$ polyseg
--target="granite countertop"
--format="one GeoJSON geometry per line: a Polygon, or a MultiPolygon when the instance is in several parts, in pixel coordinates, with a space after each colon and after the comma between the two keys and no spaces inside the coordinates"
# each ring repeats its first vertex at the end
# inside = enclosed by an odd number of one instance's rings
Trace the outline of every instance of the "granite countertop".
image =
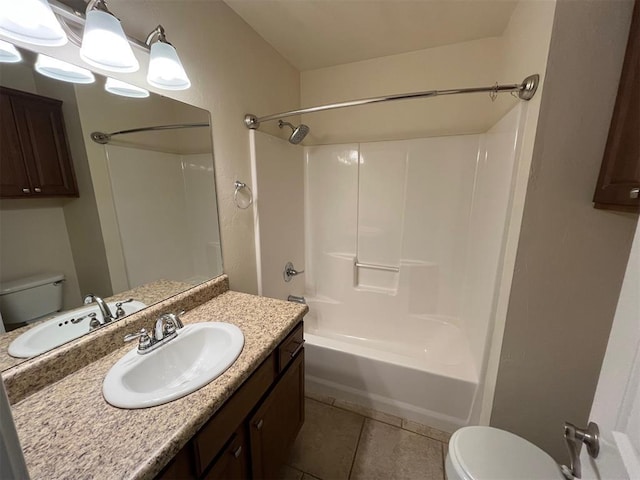
{"type": "Polygon", "coordinates": [[[182,318],[185,324],[206,321],[221,321],[235,324],[243,331],[245,338],[244,348],[237,360],[227,371],[211,383],[191,394],[170,403],[151,408],[130,410],[113,407],[105,401],[102,395],[102,381],[113,364],[133,347],[129,344],[13,405],[12,411],[31,478],[79,479],[84,478],[153,478],[226,401],[294,327],[308,310],[307,306],[268,298],[228,291],[186,313],[182,318]]]}
{"type": "Polygon", "coordinates": [[[186,291],[194,286],[188,283],[170,280],[159,280],[114,295],[104,300],[109,302],[125,300],[129,298],[142,302],[149,306],[157,303],[179,293],[186,291]]]}
{"type": "MultiPolygon", "coordinates": [[[[143,302],[146,306],[150,306],[193,287],[193,285],[183,282],[168,280],[159,280],[120,293],[104,299],[108,302],[125,300],[129,298],[143,302]]],[[[8,354],[8,348],[11,342],[26,331],[37,326],[53,317],[54,314],[37,322],[22,327],[0,335],[0,372],[31,359],[25,358],[17,358],[13,357],[8,354]]],[[[69,311],[85,307],[85,304],[66,310],[69,311]]]]}

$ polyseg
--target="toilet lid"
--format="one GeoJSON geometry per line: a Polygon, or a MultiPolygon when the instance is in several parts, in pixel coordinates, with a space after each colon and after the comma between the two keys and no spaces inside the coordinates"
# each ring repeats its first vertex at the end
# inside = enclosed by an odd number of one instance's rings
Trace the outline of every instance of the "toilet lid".
{"type": "Polygon", "coordinates": [[[449,457],[453,466],[460,477],[467,480],[500,480],[523,480],[564,479],[559,467],[549,455],[533,444],[522,438],[508,432],[491,427],[481,426],[474,426],[461,428],[453,434],[449,443],[449,457]]]}

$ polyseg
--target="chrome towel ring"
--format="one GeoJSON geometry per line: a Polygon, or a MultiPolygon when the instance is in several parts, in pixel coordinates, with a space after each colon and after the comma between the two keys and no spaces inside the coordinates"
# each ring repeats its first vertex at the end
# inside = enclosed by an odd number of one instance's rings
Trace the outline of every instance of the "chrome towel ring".
{"type": "Polygon", "coordinates": [[[253,204],[253,195],[252,191],[249,186],[242,182],[236,180],[235,182],[234,201],[237,207],[241,209],[246,209],[253,204]]]}

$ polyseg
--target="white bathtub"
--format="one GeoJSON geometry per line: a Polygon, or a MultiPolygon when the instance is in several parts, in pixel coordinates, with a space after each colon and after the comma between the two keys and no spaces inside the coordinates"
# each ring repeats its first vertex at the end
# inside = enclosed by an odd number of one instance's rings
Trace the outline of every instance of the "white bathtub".
{"type": "Polygon", "coordinates": [[[447,325],[438,320],[430,322],[422,318],[420,324],[424,326],[421,332],[414,330],[412,337],[401,343],[390,339],[371,339],[319,330],[314,315],[310,313],[310,318],[305,318],[306,361],[306,387],[308,391],[328,395],[450,432],[467,424],[478,385],[477,375],[464,337],[455,325],[447,325]],[[420,339],[424,339],[423,348],[419,348],[420,339]]]}

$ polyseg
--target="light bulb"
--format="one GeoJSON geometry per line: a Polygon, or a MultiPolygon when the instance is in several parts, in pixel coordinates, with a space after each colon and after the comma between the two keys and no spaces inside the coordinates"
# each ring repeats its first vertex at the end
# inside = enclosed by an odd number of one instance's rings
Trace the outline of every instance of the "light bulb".
{"type": "Polygon", "coordinates": [[[0,63],[15,63],[19,62],[23,59],[15,46],[10,43],[0,40],[0,63]]]}
{"type": "Polygon", "coordinates": [[[36,71],[41,74],[50,78],[71,83],[84,84],[89,84],[95,81],[94,75],[88,70],[54,58],[39,53],[35,66],[36,71]]]}
{"type": "Polygon", "coordinates": [[[68,39],[65,33],[46,0],[0,0],[0,34],[17,41],[44,46],[60,46],[66,44],[68,39]]]}
{"type": "Polygon", "coordinates": [[[101,10],[93,10],[86,12],[86,20],[80,53],[81,58],[90,65],[107,71],[124,72],[136,72],[139,68],[139,64],[125,35],[119,20],[109,13],[101,10]]]}
{"type": "Polygon", "coordinates": [[[187,89],[192,85],[182,65],[175,48],[170,44],[158,41],[151,45],[150,50],[150,59],[147,80],[151,85],[161,89],[172,90],[182,90],[187,89]]]}
{"type": "Polygon", "coordinates": [[[117,95],[133,98],[145,98],[150,96],[150,92],[144,89],[127,83],[119,80],[108,77],[105,84],[105,90],[110,93],[117,95]]]}

